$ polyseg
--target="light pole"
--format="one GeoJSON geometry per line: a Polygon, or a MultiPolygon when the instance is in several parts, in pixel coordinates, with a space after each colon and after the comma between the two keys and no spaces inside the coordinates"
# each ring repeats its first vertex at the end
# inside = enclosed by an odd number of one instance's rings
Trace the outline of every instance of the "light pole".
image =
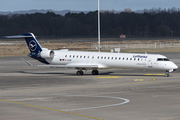
{"type": "Polygon", "coordinates": [[[98,50],[100,53],[100,5],[99,0],[98,1],[98,50]]]}

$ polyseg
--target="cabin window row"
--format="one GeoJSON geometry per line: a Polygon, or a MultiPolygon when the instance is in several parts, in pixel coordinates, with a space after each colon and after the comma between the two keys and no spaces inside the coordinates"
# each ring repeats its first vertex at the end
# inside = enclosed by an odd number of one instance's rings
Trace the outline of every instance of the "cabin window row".
{"type": "MultiPolygon", "coordinates": [[[[97,55],[97,59],[106,59],[111,60],[109,59],[114,60],[134,60],[135,61],[136,60],[141,61],[139,60],[143,61],[143,59],[144,58],[129,58],[121,57],[123,58],[119,57],[108,57],[104,56],[106,57],[100,56],[102,57],[98,56],[97,55]]],[[[89,56],[77,55],[70,55],[69,54],[69,58],[91,58],[89,56]]],[[[67,59],[68,55],[65,55],[65,59],[66,57],[67,59]]],[[[94,59],[94,56],[92,56],[92,59],[94,59]]],[[[145,59],[144,59],[145,62],[147,60],[145,59]]]]}
{"type": "MultiPolygon", "coordinates": [[[[143,61],[143,59],[144,58],[133,58],[119,57],[99,57],[98,55],[97,59],[106,59],[111,60],[109,59],[114,60],[136,60],[141,61],[139,60],[143,61]]],[[[145,62],[147,60],[145,59],[144,59],[145,62]]]]}
{"type": "MultiPolygon", "coordinates": [[[[69,58],[91,58],[88,56],[76,55],[70,55],[69,54],[69,58]]],[[[65,59],[66,57],[67,59],[68,55],[65,55],[65,59]]],[[[94,59],[94,55],[92,58],[94,59]]]]}

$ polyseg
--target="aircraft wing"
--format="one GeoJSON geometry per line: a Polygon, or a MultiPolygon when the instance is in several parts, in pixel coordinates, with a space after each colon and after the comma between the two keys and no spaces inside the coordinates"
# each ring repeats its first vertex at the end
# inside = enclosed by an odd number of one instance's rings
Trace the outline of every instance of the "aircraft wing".
{"type": "Polygon", "coordinates": [[[47,67],[60,68],[70,68],[81,69],[85,68],[84,69],[86,68],[91,69],[97,69],[98,67],[98,65],[33,65],[27,61],[25,59],[21,58],[28,66],[41,67],[47,67]]]}

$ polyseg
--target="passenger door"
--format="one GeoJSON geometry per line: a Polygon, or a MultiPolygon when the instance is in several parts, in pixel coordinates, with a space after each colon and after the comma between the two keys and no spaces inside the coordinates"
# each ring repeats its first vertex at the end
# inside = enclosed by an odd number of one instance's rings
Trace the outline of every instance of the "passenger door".
{"type": "Polygon", "coordinates": [[[153,65],[152,58],[149,58],[148,61],[147,66],[148,64],[148,68],[153,68],[153,65]]]}

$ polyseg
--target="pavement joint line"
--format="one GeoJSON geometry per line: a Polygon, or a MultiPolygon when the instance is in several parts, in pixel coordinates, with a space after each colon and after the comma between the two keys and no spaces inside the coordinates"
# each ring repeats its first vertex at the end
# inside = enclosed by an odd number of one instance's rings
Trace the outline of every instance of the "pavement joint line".
{"type": "MultiPolygon", "coordinates": [[[[104,85],[99,85],[85,86],[71,87],[56,88],[50,89],[52,88],[37,89],[39,90],[35,89],[30,89],[24,90],[10,91],[4,91],[0,92],[1,93],[9,93],[22,92],[37,91],[35,92],[40,91],[49,90],[64,89],[69,89],[84,88],[89,88],[101,86],[102,87],[112,86],[127,85],[142,84],[153,82],[157,81],[156,80],[156,79],[148,77],[139,77],[142,78],[147,79],[151,79],[151,81],[147,81],[137,82],[126,83],[116,84],[104,84],[106,85],[102,84],[104,85]]],[[[122,76],[125,77],[135,77],[133,76],[122,76]]]]}
{"type": "Polygon", "coordinates": [[[12,103],[23,105],[32,107],[44,109],[54,111],[60,112],[68,114],[70,114],[78,116],[92,119],[97,120],[104,120],[102,119],[97,118],[84,115],[79,114],[66,111],[63,111],[55,109],[43,107],[29,104],[18,102],[12,101],[1,99],[0,100],[1,101],[12,103]]]}

